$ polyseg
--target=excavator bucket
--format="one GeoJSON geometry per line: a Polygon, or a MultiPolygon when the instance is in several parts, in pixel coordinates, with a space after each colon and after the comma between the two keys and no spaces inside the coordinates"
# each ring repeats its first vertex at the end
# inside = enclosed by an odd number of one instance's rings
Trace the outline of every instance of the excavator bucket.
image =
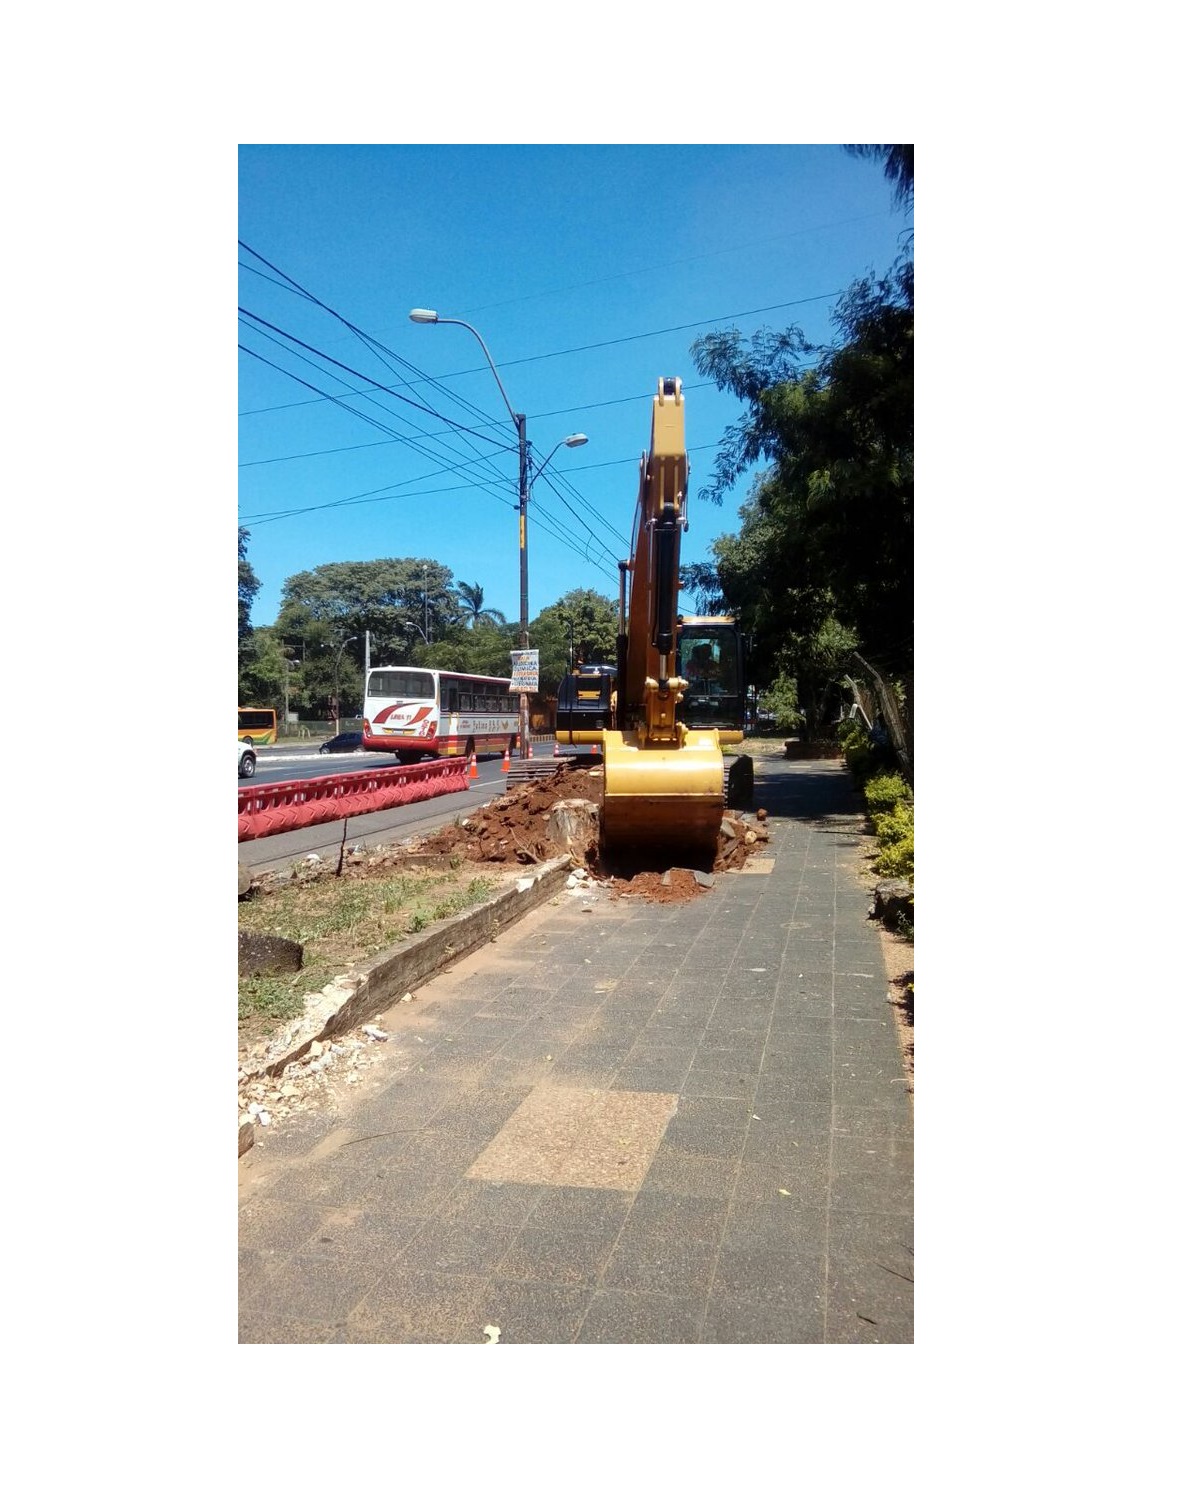
{"type": "Polygon", "coordinates": [[[703,855],[716,851],[724,805],[723,761],[716,731],[690,731],[682,747],[660,749],[639,745],[637,733],[606,731],[603,740],[604,782],[600,821],[601,847],[607,853],[662,851],[666,854],[703,855]]]}

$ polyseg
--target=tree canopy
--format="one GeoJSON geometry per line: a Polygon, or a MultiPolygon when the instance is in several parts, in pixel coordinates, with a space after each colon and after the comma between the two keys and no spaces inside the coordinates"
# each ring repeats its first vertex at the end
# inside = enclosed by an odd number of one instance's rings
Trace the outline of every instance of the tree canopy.
{"type": "Polygon", "coordinates": [[[247,553],[250,535],[247,527],[239,526],[238,533],[238,636],[240,644],[250,637],[252,629],[250,615],[254,600],[261,586],[247,558],[247,553]]]}
{"type": "MultiPolygon", "coordinates": [[[[333,562],[288,578],[276,624],[252,630],[240,652],[239,687],[242,703],[272,704],[282,710],[287,676],[289,708],[306,718],[326,718],[336,692],[345,715],[354,713],[363,693],[365,636],[371,631],[371,664],[406,663],[506,677],[511,673],[510,652],[518,646],[517,625],[506,622],[502,613],[485,606],[482,586],[454,580],[450,569],[430,559],[407,557],[363,562],[333,562]]],[[[614,661],[618,620],[617,603],[589,589],[571,590],[530,622],[530,643],[540,654],[540,693],[553,696],[568,665],[570,645],[575,648],[578,661],[614,661]]]]}
{"type": "Polygon", "coordinates": [[[736,330],[710,334],[695,342],[692,355],[701,373],[740,398],[747,410],[722,438],[711,485],[698,496],[719,502],[748,470],[764,461],[740,510],[740,533],[714,543],[720,587],[755,634],[762,683],[770,683],[784,667],[812,694],[823,671],[842,669],[856,647],[893,677],[911,673],[913,665],[913,265],[902,260],[884,278],[858,280],[840,298],[833,317],[839,339],[830,347],[815,346],[796,327],[744,337],[736,330]]]}
{"type": "Polygon", "coordinates": [[[540,647],[540,668],[543,673],[554,675],[556,681],[570,668],[585,663],[611,663],[615,662],[619,619],[617,602],[592,589],[576,588],[545,609],[531,626],[532,645],[540,647]],[[546,658],[541,655],[545,647],[551,655],[546,658]]]}
{"type": "Polygon", "coordinates": [[[848,144],[843,147],[852,155],[873,160],[882,165],[886,179],[893,183],[895,205],[904,208],[912,205],[914,193],[914,144],[848,144]]]}

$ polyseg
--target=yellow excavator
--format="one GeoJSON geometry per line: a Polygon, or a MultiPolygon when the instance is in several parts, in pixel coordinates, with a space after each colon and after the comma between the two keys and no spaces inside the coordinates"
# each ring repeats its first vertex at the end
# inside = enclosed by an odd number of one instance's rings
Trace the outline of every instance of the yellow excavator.
{"type": "MultiPolygon", "coordinates": [[[[573,729],[574,745],[596,738],[602,745],[604,784],[600,826],[602,851],[619,853],[657,851],[703,854],[716,848],[724,805],[723,745],[742,741],[745,699],[743,642],[733,617],[683,617],[678,614],[681,534],[685,531],[688,464],[685,444],[683,391],[679,378],[661,378],[653,401],[650,447],[642,456],[630,560],[619,565],[620,611],[616,677],[612,684],[598,680],[602,697],[594,703],[592,729],[573,729]],[[601,724],[604,712],[611,716],[612,726],[601,724]]],[[[585,709],[575,717],[585,726],[585,709]]]]}

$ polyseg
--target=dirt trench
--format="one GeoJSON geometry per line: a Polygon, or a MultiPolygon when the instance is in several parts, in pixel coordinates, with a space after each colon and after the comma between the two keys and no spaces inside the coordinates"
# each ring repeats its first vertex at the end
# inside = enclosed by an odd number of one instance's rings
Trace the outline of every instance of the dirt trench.
{"type": "MultiPolygon", "coordinates": [[[[446,826],[421,841],[422,853],[446,854],[495,865],[536,864],[565,852],[564,840],[556,834],[556,822],[564,822],[558,806],[576,800],[600,807],[603,790],[603,768],[564,765],[552,777],[515,787],[485,807],[475,810],[466,821],[446,826]]],[[[763,850],[769,839],[767,815],[726,810],[717,851],[693,856],[665,855],[650,845],[635,858],[603,855],[600,848],[597,815],[583,811],[570,817],[575,832],[566,847],[576,862],[597,879],[611,882],[617,895],[638,896],[657,902],[680,902],[705,893],[706,886],[693,872],[714,875],[740,869],[749,857],[763,850]]]]}

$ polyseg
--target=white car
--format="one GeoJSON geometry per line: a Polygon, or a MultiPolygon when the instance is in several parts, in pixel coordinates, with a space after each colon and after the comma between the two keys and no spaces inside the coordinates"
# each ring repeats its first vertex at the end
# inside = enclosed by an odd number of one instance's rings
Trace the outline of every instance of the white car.
{"type": "Polygon", "coordinates": [[[252,747],[242,742],[238,742],[238,774],[240,778],[250,778],[255,774],[257,759],[256,754],[252,747]]]}

